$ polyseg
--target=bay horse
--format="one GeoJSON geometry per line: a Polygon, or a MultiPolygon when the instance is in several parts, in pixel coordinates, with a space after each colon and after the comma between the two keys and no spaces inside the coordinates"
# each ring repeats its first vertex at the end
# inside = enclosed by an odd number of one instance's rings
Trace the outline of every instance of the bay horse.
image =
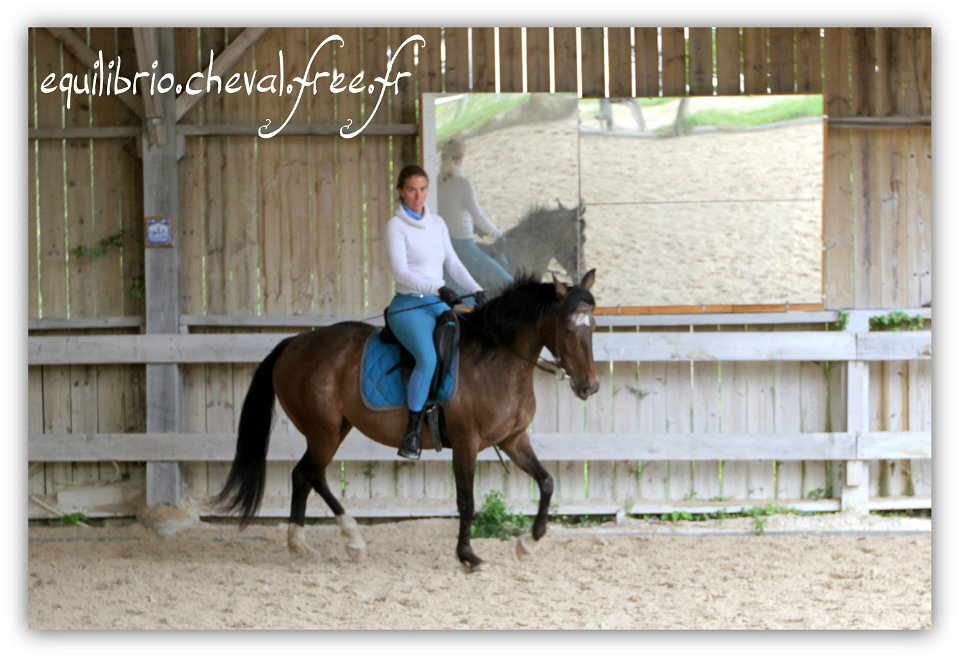
{"type": "MultiPolygon", "coordinates": [[[[538,483],[540,496],[537,514],[529,534],[519,538],[516,551],[521,558],[534,552],[545,533],[553,480],[535,456],[527,431],[535,412],[533,376],[541,350],[546,346],[569,379],[574,393],[584,401],[598,389],[592,344],[595,302],[590,290],[596,277],[593,269],[575,286],[560,282],[542,283],[533,275],[522,275],[497,297],[461,315],[459,384],[451,400],[443,405],[454,470],[457,506],[460,517],[456,556],[471,573],[485,564],[471,549],[470,530],[474,509],[474,476],[478,451],[496,446],[538,483]]],[[[275,398],[307,441],[306,452],[292,471],[292,492],[287,547],[294,556],[317,556],[304,537],[306,502],[312,488],[326,501],[346,539],[347,556],[357,561],[365,555],[365,544],[357,524],[332,494],[324,472],[352,427],[385,446],[398,447],[407,421],[406,409],[369,410],[361,400],[360,364],[365,343],[377,328],[362,322],[343,322],[283,339],[258,366],[241,409],[235,457],[224,487],[214,501],[226,512],[239,511],[241,528],[253,519],[263,498],[267,455],[275,398]]],[[[422,448],[433,448],[435,439],[425,427],[421,430],[422,448]]]]}

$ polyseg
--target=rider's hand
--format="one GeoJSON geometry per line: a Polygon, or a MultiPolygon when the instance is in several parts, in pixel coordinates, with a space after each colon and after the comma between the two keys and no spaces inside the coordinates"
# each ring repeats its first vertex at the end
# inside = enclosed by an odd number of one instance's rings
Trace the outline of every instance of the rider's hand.
{"type": "Polygon", "coordinates": [[[483,305],[486,301],[486,296],[484,290],[478,290],[472,294],[475,304],[475,306],[479,306],[483,305]]]}
{"type": "Polygon", "coordinates": [[[461,302],[461,298],[449,287],[443,286],[438,291],[438,295],[442,301],[451,307],[455,306],[461,302]]]}

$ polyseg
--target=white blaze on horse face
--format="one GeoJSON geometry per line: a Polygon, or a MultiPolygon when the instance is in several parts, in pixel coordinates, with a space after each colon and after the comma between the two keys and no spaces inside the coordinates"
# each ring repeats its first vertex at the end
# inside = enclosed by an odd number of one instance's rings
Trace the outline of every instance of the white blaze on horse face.
{"type": "Polygon", "coordinates": [[[573,319],[574,325],[577,327],[590,327],[593,321],[593,317],[591,313],[587,312],[580,312],[575,315],[573,319]]]}

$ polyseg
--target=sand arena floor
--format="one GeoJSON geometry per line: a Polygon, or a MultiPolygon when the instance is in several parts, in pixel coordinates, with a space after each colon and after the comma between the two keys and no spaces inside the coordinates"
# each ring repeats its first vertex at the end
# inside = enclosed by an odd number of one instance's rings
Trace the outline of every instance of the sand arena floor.
{"type": "Polygon", "coordinates": [[[165,538],[137,523],[103,528],[32,527],[29,531],[28,623],[31,629],[421,629],[428,630],[861,629],[902,630],[931,628],[931,520],[782,515],[770,517],[764,535],[754,535],[752,518],[670,524],[629,519],[626,525],[579,528],[551,526],[538,554],[522,562],[515,557],[513,541],[474,539],[474,550],[489,563],[485,571],[467,575],[454,558],[457,520],[440,518],[363,526],[369,556],[359,563],[348,561],[337,529],[333,525],[307,526],[307,539],[322,554],[318,562],[295,560],[286,553],[286,524],[257,525],[239,533],[235,525],[201,523],[165,538]]]}

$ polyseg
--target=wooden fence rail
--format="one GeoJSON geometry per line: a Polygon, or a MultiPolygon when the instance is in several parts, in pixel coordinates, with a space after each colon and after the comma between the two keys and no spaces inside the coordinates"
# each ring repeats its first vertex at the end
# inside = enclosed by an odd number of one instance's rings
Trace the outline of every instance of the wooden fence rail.
{"type": "MultiPolygon", "coordinates": [[[[926,432],[738,433],[645,434],[647,433],[531,433],[531,441],[541,460],[726,460],[833,460],[922,459],[931,457],[930,433],[926,432]]],[[[124,461],[231,461],[235,455],[236,435],[231,433],[162,433],[106,434],[81,433],[56,435],[30,433],[29,461],[58,462],[115,460],[124,461]]],[[[394,449],[375,443],[353,429],[335,455],[338,461],[401,461],[394,449]]],[[[271,438],[267,461],[298,461],[303,454],[306,439],[299,433],[274,433],[271,438]]],[[[451,461],[451,451],[424,451],[422,461],[451,461]]],[[[478,454],[478,460],[493,462],[499,460],[493,451],[478,454]]]]}
{"type": "MultiPolygon", "coordinates": [[[[598,333],[594,335],[594,356],[597,361],[664,361],[669,362],[704,361],[871,361],[929,359],[932,353],[932,334],[929,330],[899,333],[800,332],[632,333],[598,333]]],[[[262,360],[280,340],[293,334],[266,334],[146,335],[102,335],[29,337],[28,356],[30,365],[176,363],[256,363],[262,360]]]]}
{"type": "MultiPolygon", "coordinates": [[[[704,432],[700,421],[686,426],[678,416],[677,431],[649,430],[650,419],[641,423],[610,417],[609,401],[583,405],[592,420],[581,423],[558,407],[558,426],[535,424],[531,438],[542,461],[557,471],[560,483],[577,481],[570,469],[591,469],[591,483],[631,476],[635,465],[664,465],[680,474],[692,468],[709,486],[714,465],[724,465],[730,486],[742,477],[762,479],[762,465],[842,465],[835,498],[820,501],[816,497],[788,502],[800,510],[930,508],[931,500],[924,491],[881,499],[869,496],[871,465],[927,464],[932,456],[932,434],[928,425],[887,426],[870,421],[879,391],[871,395],[870,364],[921,364],[932,360],[932,331],[868,332],[869,310],[851,311],[844,331],[824,331],[836,318],[835,312],[785,314],[723,315],[720,327],[735,327],[737,321],[749,320],[748,328],[789,321],[788,327],[811,327],[808,331],[693,331],[697,325],[711,325],[722,317],[690,316],[688,331],[649,331],[673,326],[681,318],[605,317],[594,337],[595,359],[621,375],[611,381],[614,387],[631,386],[622,376],[645,362],[668,369],[683,368],[713,379],[707,365],[714,361],[736,379],[737,369],[756,362],[761,369],[787,368],[788,364],[841,363],[841,386],[827,394],[842,415],[826,432],[783,420],[772,425],[730,420],[730,431],[704,432]]],[[[252,369],[290,331],[266,333],[32,336],[27,340],[30,367],[49,368],[82,365],[92,368],[151,363],[179,364],[190,369],[252,369]]],[[[30,429],[28,458],[37,463],[177,462],[209,466],[210,487],[215,487],[222,465],[234,456],[235,432],[209,425],[186,432],[55,432],[30,429]]],[[[450,452],[425,452],[420,464],[422,484],[407,497],[393,498],[389,489],[352,502],[359,516],[393,516],[456,514],[448,489],[450,452]]],[[[608,499],[615,486],[591,487],[608,495],[558,497],[562,514],[605,514],[614,509],[639,514],[671,509],[733,510],[740,504],[728,498],[725,502],[644,500],[617,506],[608,499]]],[[[390,449],[370,441],[354,429],[337,454],[345,494],[356,493],[356,482],[372,484],[371,465],[410,468],[390,449]]],[[[287,421],[280,421],[272,438],[268,459],[276,479],[302,454],[304,439],[287,421]]],[[[485,487],[497,481],[497,456],[488,450],[479,456],[485,487]]],[[[666,383],[667,415],[681,413],[683,394],[666,383]]],[[[283,515],[283,497],[275,492],[265,500],[263,516],[283,515]]],[[[232,396],[238,405],[248,383],[246,370],[236,370],[232,396]]],[[[512,475],[502,477],[512,489],[517,509],[524,510],[527,503],[512,475]]],[[[559,383],[554,394],[542,389],[547,407],[560,404],[564,386],[559,383]]],[[[713,403],[698,398],[691,379],[691,413],[698,417],[711,411],[693,411],[693,406],[713,403]]],[[[724,399],[731,415],[739,414],[735,397],[724,399]]],[[[325,516],[323,507],[310,507],[310,515],[325,516]]],[[[929,308],[918,313],[930,319],[929,308]]],[[[283,319],[260,319],[269,324],[283,319]]]]}

